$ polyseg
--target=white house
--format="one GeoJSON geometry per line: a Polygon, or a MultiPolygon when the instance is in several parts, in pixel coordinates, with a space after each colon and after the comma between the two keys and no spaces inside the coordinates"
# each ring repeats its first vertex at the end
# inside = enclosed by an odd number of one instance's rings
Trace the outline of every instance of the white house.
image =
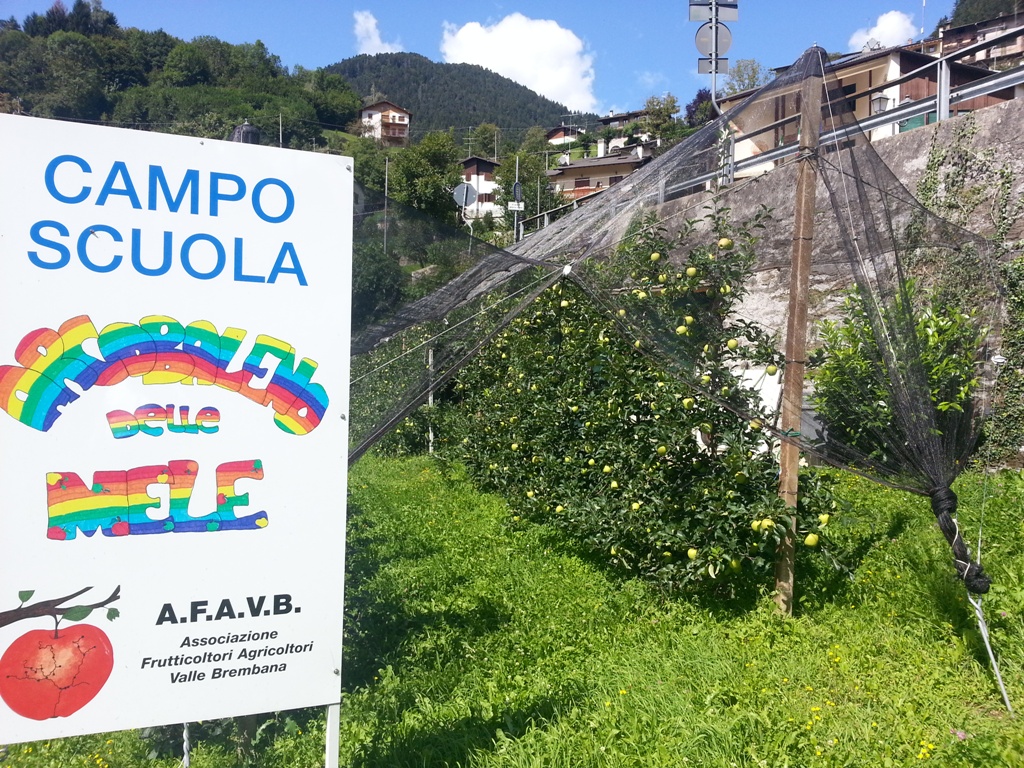
{"type": "Polygon", "coordinates": [[[497,186],[494,173],[499,164],[498,162],[477,156],[470,156],[462,161],[464,181],[472,186],[477,193],[476,201],[465,209],[465,213],[468,218],[480,218],[489,213],[496,219],[502,217],[505,209],[495,203],[497,186]]]}
{"type": "Polygon", "coordinates": [[[364,137],[374,138],[385,146],[406,146],[409,141],[409,131],[411,119],[410,112],[386,100],[382,100],[365,107],[360,111],[361,132],[364,137]]]}

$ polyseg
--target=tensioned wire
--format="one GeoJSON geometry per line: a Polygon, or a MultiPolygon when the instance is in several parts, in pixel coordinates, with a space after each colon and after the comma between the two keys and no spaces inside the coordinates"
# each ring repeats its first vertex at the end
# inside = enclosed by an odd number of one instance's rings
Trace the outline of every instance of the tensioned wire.
{"type": "MultiPolygon", "coordinates": [[[[353,384],[380,371],[406,356],[432,343],[453,331],[461,325],[498,307],[502,302],[507,301],[530,289],[539,282],[549,277],[544,274],[535,281],[502,299],[498,302],[451,326],[406,351],[353,379],[353,384]]],[[[660,223],[637,230],[609,243],[602,245],[600,250],[611,249],[650,231],[655,231],[660,225],[660,223]]],[[[666,217],[663,221],[671,221],[706,205],[706,201],[702,200],[694,202],[688,206],[666,217]]],[[[765,174],[747,178],[729,187],[729,194],[733,194],[762,179],[765,174]]],[[[589,250],[572,262],[576,264],[592,256],[594,252],[589,250]]],[[[793,157],[782,161],[776,170],[796,161],[793,157]]],[[[746,319],[754,321],[754,318],[738,314],[746,319]]],[[[762,267],[763,270],[775,269],[775,267],[762,267]]]]}
{"type": "Polygon", "coordinates": [[[494,303],[467,317],[457,323],[450,325],[438,333],[426,339],[402,353],[386,361],[377,367],[351,380],[350,384],[355,384],[363,379],[376,373],[418,350],[435,342],[444,336],[454,331],[462,325],[469,322],[498,308],[504,302],[510,301],[519,295],[530,290],[536,285],[550,277],[550,273],[539,276],[538,279],[511,293],[494,303]]]}

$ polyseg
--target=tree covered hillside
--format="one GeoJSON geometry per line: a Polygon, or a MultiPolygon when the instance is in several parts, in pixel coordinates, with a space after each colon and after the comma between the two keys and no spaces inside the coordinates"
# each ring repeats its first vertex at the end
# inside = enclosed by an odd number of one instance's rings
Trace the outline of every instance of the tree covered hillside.
{"type": "Polygon", "coordinates": [[[457,134],[483,123],[495,123],[507,131],[517,135],[534,125],[553,127],[574,118],[577,125],[595,121],[595,115],[572,115],[567,107],[537,94],[529,89],[478,65],[437,63],[415,53],[385,53],[357,56],[328,67],[328,71],[342,76],[364,95],[383,97],[412,112],[413,140],[425,132],[455,128],[457,134]]]}
{"type": "Polygon", "coordinates": [[[962,26],[992,19],[1004,14],[1011,14],[1018,10],[1019,0],[968,0],[956,0],[951,17],[941,19],[940,26],[947,22],[953,27],[962,26]]]}
{"type": "Polygon", "coordinates": [[[262,42],[233,45],[206,35],[187,42],[162,32],[120,27],[115,16],[102,8],[102,3],[77,0],[69,10],[59,1],[43,14],[33,13],[20,22],[15,17],[0,21],[0,112],[26,113],[35,116],[111,123],[128,127],[224,139],[245,119],[261,129],[264,142],[309,149],[324,141],[323,131],[345,126],[357,117],[362,98],[339,75],[297,68],[290,73],[262,42]]]}

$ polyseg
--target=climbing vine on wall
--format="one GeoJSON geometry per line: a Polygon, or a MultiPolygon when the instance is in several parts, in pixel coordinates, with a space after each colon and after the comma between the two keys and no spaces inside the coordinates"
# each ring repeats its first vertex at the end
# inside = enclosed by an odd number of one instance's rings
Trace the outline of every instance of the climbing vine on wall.
{"type": "MultiPolygon", "coordinates": [[[[951,133],[935,131],[924,174],[917,187],[917,197],[928,209],[959,226],[989,231],[1001,263],[1001,278],[1006,291],[1006,313],[1001,350],[1007,361],[1001,368],[995,396],[996,418],[991,420],[985,434],[984,462],[1017,466],[1024,465],[1024,259],[1021,255],[1024,241],[1012,239],[1024,210],[1024,198],[1018,190],[1017,177],[1013,170],[998,162],[992,150],[979,150],[973,144],[978,130],[974,116],[968,115],[957,120],[951,133]]],[[[970,304],[970,291],[975,282],[966,274],[959,279],[948,281],[943,290],[952,292],[948,299],[958,305],[970,304]]],[[[915,233],[912,223],[907,232],[908,239],[913,240],[915,233]]]]}

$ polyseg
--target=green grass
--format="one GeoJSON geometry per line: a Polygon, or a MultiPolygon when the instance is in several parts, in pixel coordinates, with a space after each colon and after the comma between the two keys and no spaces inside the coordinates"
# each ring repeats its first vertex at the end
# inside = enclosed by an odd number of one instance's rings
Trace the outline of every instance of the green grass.
{"type": "MultiPolygon", "coordinates": [[[[796,618],[780,619],[767,596],[752,608],[684,603],[639,582],[616,580],[598,563],[583,562],[549,530],[522,521],[500,498],[480,495],[452,469],[428,459],[385,460],[366,456],[350,476],[349,585],[340,763],[347,766],[637,766],[1015,766],[1024,765],[1024,726],[1007,715],[941,535],[931,521],[927,502],[843,475],[839,490],[848,503],[831,522],[833,551],[823,556],[806,553],[799,563],[800,604],[796,618]],[[848,569],[835,569],[829,554],[848,569]]],[[[1024,542],[1018,493],[1024,484],[1015,474],[988,479],[968,478],[960,483],[963,530],[976,532],[979,516],[985,512],[985,565],[997,583],[984,605],[1011,699],[1024,710],[1024,542]]],[[[177,760],[141,761],[147,746],[132,733],[12,747],[4,766],[174,766],[177,760]]],[[[322,764],[323,722],[316,717],[261,743],[259,765],[295,768],[322,764]]],[[[227,741],[203,744],[193,757],[194,768],[234,765],[227,741]]]]}

